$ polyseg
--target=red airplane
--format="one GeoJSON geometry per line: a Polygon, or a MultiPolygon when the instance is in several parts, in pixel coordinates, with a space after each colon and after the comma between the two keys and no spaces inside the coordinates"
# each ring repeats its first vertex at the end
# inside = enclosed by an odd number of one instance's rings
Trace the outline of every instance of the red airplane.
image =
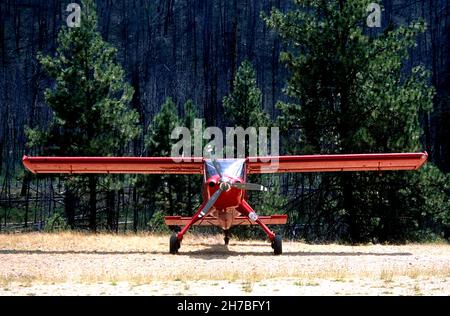
{"type": "Polygon", "coordinates": [[[419,153],[361,154],[315,155],[267,157],[249,157],[245,159],[216,159],[212,153],[209,160],[202,157],[184,157],[182,162],[175,162],[174,158],[166,157],[23,157],[23,165],[33,173],[67,173],[71,174],[92,173],[186,174],[204,174],[203,202],[192,217],[170,216],[165,216],[165,223],[170,226],[182,226],[181,231],[170,236],[170,253],[174,254],[178,252],[184,235],[192,225],[212,225],[221,227],[225,234],[225,244],[229,243],[229,230],[232,225],[259,225],[267,235],[271,243],[275,256],[282,253],[282,237],[276,234],[266,225],[283,224],[287,223],[287,215],[259,216],[246,200],[247,196],[246,191],[268,191],[264,186],[245,182],[247,174],[299,172],[379,171],[396,170],[417,170],[427,161],[428,155],[424,153],[419,153]],[[272,160],[276,159],[277,163],[273,164],[272,160]]]}

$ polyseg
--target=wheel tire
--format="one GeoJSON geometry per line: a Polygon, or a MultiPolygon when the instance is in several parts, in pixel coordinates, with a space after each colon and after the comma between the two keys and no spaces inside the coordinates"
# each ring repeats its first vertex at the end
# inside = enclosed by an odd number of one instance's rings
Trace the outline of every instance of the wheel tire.
{"type": "Polygon", "coordinates": [[[274,249],[274,253],[275,255],[279,255],[282,254],[282,240],[281,236],[278,235],[273,239],[272,244],[272,248],[274,249]]]}
{"type": "Polygon", "coordinates": [[[224,241],[225,245],[228,245],[229,243],[230,238],[228,237],[224,237],[224,241]]]}
{"type": "Polygon", "coordinates": [[[180,248],[180,243],[178,239],[176,234],[172,234],[170,238],[170,252],[171,254],[175,254],[177,253],[179,248],[180,248]]]}

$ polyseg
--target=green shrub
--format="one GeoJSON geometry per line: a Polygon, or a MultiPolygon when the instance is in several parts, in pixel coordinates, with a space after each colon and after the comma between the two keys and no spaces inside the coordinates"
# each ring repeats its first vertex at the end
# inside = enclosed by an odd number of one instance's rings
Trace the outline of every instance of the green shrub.
{"type": "Polygon", "coordinates": [[[164,219],[165,215],[163,211],[158,211],[154,213],[152,217],[148,223],[149,228],[151,232],[163,233],[167,233],[171,231],[170,230],[165,223],[164,219]]]}
{"type": "Polygon", "coordinates": [[[67,224],[66,220],[58,213],[54,213],[53,215],[47,218],[45,222],[44,231],[47,232],[63,231],[68,229],[69,227],[67,224]]]}

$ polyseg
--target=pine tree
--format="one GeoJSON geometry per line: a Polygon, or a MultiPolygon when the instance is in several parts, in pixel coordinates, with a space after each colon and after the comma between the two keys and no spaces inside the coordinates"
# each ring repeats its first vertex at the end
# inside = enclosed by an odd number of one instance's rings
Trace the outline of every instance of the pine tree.
{"type": "MultiPolygon", "coordinates": [[[[124,146],[138,134],[139,130],[137,124],[139,118],[137,112],[129,109],[128,105],[132,98],[133,90],[129,84],[124,82],[124,71],[120,65],[115,62],[117,50],[103,40],[97,29],[97,20],[95,8],[92,0],[82,0],[81,25],[73,28],[63,27],[58,36],[58,45],[55,57],[39,55],[38,60],[49,77],[55,80],[55,87],[45,91],[45,100],[53,112],[53,119],[48,129],[44,131],[36,129],[27,131],[28,138],[31,146],[42,146],[44,155],[73,156],[110,156],[124,153],[124,146]]],[[[90,174],[88,178],[90,196],[89,200],[90,218],[90,226],[91,230],[96,230],[97,185],[98,177],[90,174]]],[[[73,192],[68,181],[67,196],[73,200],[73,192]]],[[[73,222],[73,210],[68,210],[69,222],[73,222]]]]}
{"type": "MultiPolygon", "coordinates": [[[[262,104],[262,94],[257,85],[256,78],[256,73],[251,63],[247,59],[241,63],[236,73],[230,95],[224,97],[223,102],[226,117],[231,126],[244,128],[253,127],[257,129],[261,127],[271,127],[272,123],[268,115],[264,110],[262,104]]],[[[279,179],[273,175],[268,176],[260,175],[252,175],[246,180],[255,183],[260,183],[270,188],[269,192],[259,193],[251,193],[250,201],[253,207],[264,214],[271,214],[283,212],[282,207],[285,203],[285,199],[279,195],[279,179]]],[[[249,156],[249,144],[246,140],[245,147],[245,156],[249,156]]],[[[253,230],[251,229],[247,231],[247,236],[259,231],[259,229],[253,230]]]]}
{"type": "MultiPolygon", "coordinates": [[[[199,206],[201,202],[201,198],[202,186],[203,181],[202,176],[198,175],[189,175],[184,177],[184,182],[186,185],[186,191],[181,194],[184,196],[184,206],[182,211],[180,215],[184,215],[189,216],[194,213],[199,206]]],[[[192,100],[187,100],[184,105],[184,126],[188,128],[191,132],[192,138],[196,136],[201,139],[201,148],[203,148],[204,141],[202,135],[196,135],[194,134],[201,131],[194,130],[194,121],[199,118],[198,112],[195,105],[192,100]]],[[[194,139],[192,139],[191,148],[191,156],[195,156],[194,139]]],[[[202,122],[202,132],[204,128],[204,124],[202,122]]]]}
{"type": "MultiPolygon", "coordinates": [[[[372,1],[362,0],[339,1],[335,0],[295,0],[296,8],[286,13],[275,10],[265,20],[291,47],[290,51],[282,53],[281,58],[291,72],[286,91],[287,95],[294,100],[292,104],[278,103],[281,114],[279,121],[285,128],[284,133],[290,151],[308,153],[406,152],[419,150],[421,131],[418,114],[428,112],[432,106],[433,89],[428,85],[428,72],[420,66],[411,69],[405,68],[404,62],[407,58],[409,49],[414,48],[417,35],[423,32],[426,26],[421,22],[395,28],[392,24],[377,36],[368,36],[364,28],[367,16],[366,7],[372,1]],[[298,142],[298,129],[301,137],[298,142]]],[[[332,229],[342,223],[346,225],[349,239],[356,242],[376,236],[383,240],[406,238],[427,207],[419,204],[407,209],[403,201],[416,199],[425,200],[423,191],[419,190],[420,178],[426,178],[429,167],[417,172],[390,172],[382,176],[371,173],[345,173],[337,175],[327,174],[319,177],[331,200],[316,206],[317,210],[326,213],[332,229]],[[417,191],[421,192],[421,198],[414,195],[417,191]]],[[[440,196],[440,212],[446,207],[445,197],[440,196]]]]}
{"type": "Polygon", "coordinates": [[[261,90],[257,87],[256,78],[256,73],[251,63],[247,59],[241,63],[236,74],[233,84],[232,90],[229,96],[225,96],[223,100],[225,115],[230,122],[245,129],[251,126],[256,127],[269,125],[269,118],[262,108],[262,95],[261,90]]]}
{"type": "MultiPolygon", "coordinates": [[[[250,127],[258,128],[259,127],[268,127],[270,124],[270,120],[267,114],[262,107],[262,97],[261,90],[257,87],[256,78],[256,73],[252,65],[249,61],[245,60],[241,64],[237,72],[233,82],[233,86],[229,95],[223,98],[223,103],[225,115],[227,122],[232,126],[237,127],[241,127],[245,130],[250,127]]],[[[245,157],[250,155],[249,150],[250,140],[245,139],[245,157]]],[[[235,143],[233,146],[235,147],[234,158],[238,157],[236,142],[241,140],[235,139],[235,143]]],[[[259,135],[252,135],[253,137],[257,137],[259,135]]]]}
{"type": "MultiPolygon", "coordinates": [[[[142,194],[145,199],[150,205],[153,211],[152,218],[150,222],[151,229],[160,231],[166,229],[162,221],[163,215],[175,215],[190,216],[200,204],[202,185],[202,177],[194,175],[148,175],[140,177],[138,186],[141,187],[142,194]]],[[[179,117],[176,105],[172,99],[168,97],[157,114],[156,114],[151,123],[145,141],[146,155],[154,157],[170,157],[172,152],[172,146],[180,140],[171,138],[172,133],[176,127],[184,127],[189,128],[193,139],[195,133],[194,122],[198,117],[195,104],[189,99],[184,105],[184,117],[179,117]]],[[[194,142],[192,138],[191,142],[191,155],[194,155],[194,142]]]]}
{"type": "MultiPolygon", "coordinates": [[[[156,157],[170,157],[172,148],[174,141],[170,137],[172,132],[176,127],[181,125],[181,121],[177,112],[177,108],[171,97],[168,97],[158,113],[153,119],[149,127],[148,133],[145,139],[145,145],[147,156],[156,157]]],[[[177,198],[177,192],[181,192],[184,185],[181,180],[181,176],[173,175],[148,175],[141,177],[141,186],[143,191],[143,195],[148,201],[152,203],[153,209],[159,211],[168,212],[170,216],[176,214],[181,206],[177,198]]]]}

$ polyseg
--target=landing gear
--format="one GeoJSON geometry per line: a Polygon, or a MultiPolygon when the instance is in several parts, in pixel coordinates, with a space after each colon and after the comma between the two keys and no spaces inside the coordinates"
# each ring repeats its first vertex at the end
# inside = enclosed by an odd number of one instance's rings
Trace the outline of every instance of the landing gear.
{"type": "Polygon", "coordinates": [[[229,239],[230,233],[229,235],[229,230],[224,230],[225,238],[224,236],[224,241],[225,245],[228,245],[229,243],[230,237],[229,239]]]}
{"type": "Polygon", "coordinates": [[[261,221],[258,217],[255,212],[248,203],[244,200],[243,200],[238,211],[245,216],[247,216],[250,221],[254,222],[260,226],[266,234],[271,241],[274,252],[275,255],[279,255],[282,254],[282,241],[281,236],[275,235],[275,233],[268,228],[266,224],[261,221]]]}
{"type": "Polygon", "coordinates": [[[281,236],[277,235],[276,235],[272,241],[272,247],[274,250],[274,254],[277,255],[283,254],[282,253],[282,240],[281,236]]]}
{"type": "Polygon", "coordinates": [[[171,254],[175,254],[177,253],[179,248],[180,248],[180,242],[177,237],[177,234],[172,234],[170,238],[170,252],[171,254]]]}

